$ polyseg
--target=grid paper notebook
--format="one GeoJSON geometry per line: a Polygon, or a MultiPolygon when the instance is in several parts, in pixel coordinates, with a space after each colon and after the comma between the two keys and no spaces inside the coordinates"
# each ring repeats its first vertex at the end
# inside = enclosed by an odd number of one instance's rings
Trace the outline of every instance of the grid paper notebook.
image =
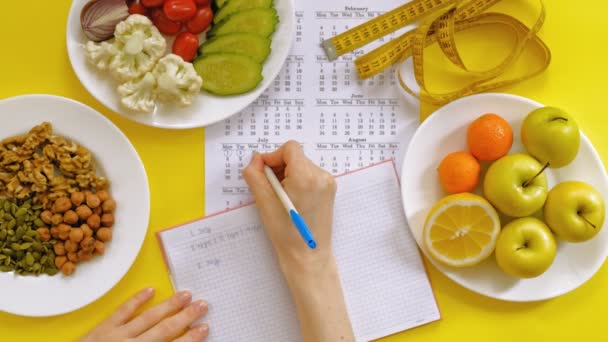
{"type": "MultiPolygon", "coordinates": [[[[334,211],[333,243],[348,312],[357,341],[368,341],[440,319],[437,305],[415,241],[410,232],[403,212],[399,184],[393,162],[385,162],[341,176],[336,179],[338,186],[334,211]]],[[[200,220],[160,232],[158,236],[175,290],[191,290],[194,298],[207,299],[210,311],[204,319],[212,327],[208,342],[257,341],[300,341],[300,333],[294,305],[253,204],[210,216],[200,220]]]]}

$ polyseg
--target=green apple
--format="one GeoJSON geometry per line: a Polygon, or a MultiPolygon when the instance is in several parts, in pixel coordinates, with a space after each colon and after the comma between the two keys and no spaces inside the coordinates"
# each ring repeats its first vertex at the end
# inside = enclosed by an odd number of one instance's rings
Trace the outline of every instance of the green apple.
{"type": "Polygon", "coordinates": [[[528,153],[537,159],[544,165],[548,163],[548,166],[552,168],[560,168],[570,163],[576,156],[578,152],[580,143],[580,134],[578,126],[575,120],[568,114],[560,109],[552,107],[543,107],[532,111],[527,116],[523,122],[521,130],[522,141],[528,153]]]}
{"type": "Polygon", "coordinates": [[[498,238],[495,253],[497,264],[504,272],[513,276],[523,278],[531,278],[539,276],[547,270],[553,262],[556,254],[556,241],[549,227],[539,219],[531,217],[527,217],[517,219],[509,223],[503,228],[498,238]]]}
{"type": "Polygon", "coordinates": [[[546,199],[548,190],[546,177],[543,172],[544,168],[537,160],[526,154],[514,154],[502,157],[493,163],[489,168],[486,173],[483,186],[485,197],[502,213],[507,216],[518,217],[530,216],[535,212],[541,209],[546,199]]]}
{"type": "Polygon", "coordinates": [[[544,208],[544,217],[546,222],[558,238],[571,242],[580,242],[588,240],[595,236],[601,229],[603,225],[605,216],[605,203],[600,193],[590,185],[586,183],[578,181],[568,181],[557,184],[549,193],[544,208]]]}

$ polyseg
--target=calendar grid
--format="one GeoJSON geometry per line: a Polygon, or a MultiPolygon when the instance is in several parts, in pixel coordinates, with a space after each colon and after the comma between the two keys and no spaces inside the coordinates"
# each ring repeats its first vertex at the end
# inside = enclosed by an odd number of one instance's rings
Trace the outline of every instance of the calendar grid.
{"type": "MultiPolygon", "coordinates": [[[[399,163],[417,120],[418,107],[407,103],[403,95],[398,89],[394,67],[369,79],[359,80],[353,62],[364,51],[357,51],[330,62],[321,49],[320,42],[327,38],[397,6],[401,2],[392,0],[370,5],[368,1],[355,0],[347,6],[338,2],[314,0],[306,1],[296,0],[294,45],[281,71],[261,97],[240,113],[206,129],[205,140],[206,178],[206,212],[210,213],[241,205],[253,200],[242,177],[242,171],[247,165],[253,152],[266,152],[274,150],[287,140],[295,140],[301,142],[305,152],[312,161],[334,174],[346,172],[388,159],[394,159],[399,163]]],[[[396,32],[382,39],[387,40],[396,36],[396,32]]]]}

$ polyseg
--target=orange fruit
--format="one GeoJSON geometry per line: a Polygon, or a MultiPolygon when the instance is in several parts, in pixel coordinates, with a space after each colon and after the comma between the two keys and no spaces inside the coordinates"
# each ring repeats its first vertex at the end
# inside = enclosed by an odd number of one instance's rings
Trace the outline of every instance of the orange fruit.
{"type": "Polygon", "coordinates": [[[513,142],[513,134],[512,129],[508,122],[500,116],[496,114],[489,113],[481,116],[472,122],[469,126],[467,132],[467,143],[472,155],[481,161],[493,161],[498,159],[507,154],[511,147],[513,142]]]}
{"type": "Polygon", "coordinates": [[[445,191],[451,193],[472,192],[479,180],[480,174],[480,167],[479,163],[470,153],[463,151],[449,153],[441,162],[438,169],[439,176],[441,184],[445,191]]]}

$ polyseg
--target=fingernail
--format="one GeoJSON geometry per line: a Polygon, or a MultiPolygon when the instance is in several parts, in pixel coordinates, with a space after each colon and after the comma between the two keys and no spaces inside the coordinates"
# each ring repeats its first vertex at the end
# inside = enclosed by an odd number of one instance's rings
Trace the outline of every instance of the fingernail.
{"type": "Polygon", "coordinates": [[[191,295],[189,291],[180,291],[177,295],[180,300],[183,301],[190,301],[191,299],[191,295]]]}
{"type": "Polygon", "coordinates": [[[196,310],[201,313],[206,311],[208,304],[203,300],[199,300],[192,305],[194,305],[196,310]]]}
{"type": "Polygon", "coordinates": [[[209,328],[207,324],[205,323],[199,324],[196,328],[199,333],[206,335],[208,334],[209,328]]]}
{"type": "Polygon", "coordinates": [[[141,289],[140,295],[145,296],[143,297],[147,298],[151,297],[154,293],[154,289],[155,288],[149,287],[142,290],[141,289]]]}

